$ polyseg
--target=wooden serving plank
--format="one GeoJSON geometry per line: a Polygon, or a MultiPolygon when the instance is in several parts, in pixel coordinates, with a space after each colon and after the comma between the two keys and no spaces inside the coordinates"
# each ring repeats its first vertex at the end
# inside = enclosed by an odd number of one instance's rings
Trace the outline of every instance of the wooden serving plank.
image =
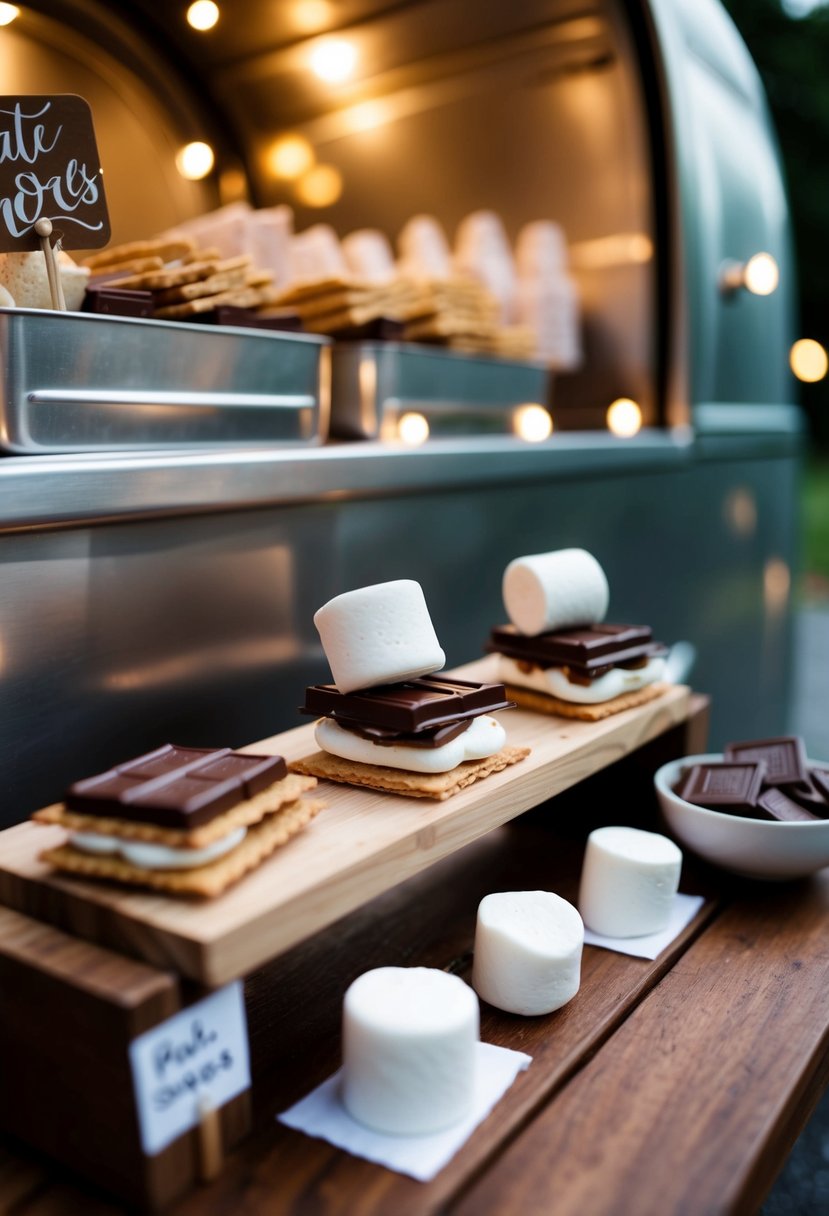
{"type": "MultiPolygon", "coordinates": [[[[439,803],[320,783],[327,807],[307,830],[227,893],[212,901],[187,901],[59,875],[39,860],[40,851],[64,840],[64,830],[26,823],[0,834],[0,902],[95,941],[125,950],[158,966],[170,966],[208,986],[220,985],[250,972],[363,903],[525,811],[584,779],[687,719],[691,697],[687,687],[675,686],[654,701],[595,723],[574,722],[514,709],[505,718],[510,744],[533,748],[529,758],[439,803]]],[[[258,743],[247,749],[296,759],[315,750],[312,725],[307,725],[258,743]]],[[[465,679],[492,680],[494,659],[485,659],[456,670],[465,679]]]]}
{"type": "Polygon", "coordinates": [[[584,1069],[528,1128],[454,1210],[460,1216],[504,1213],[611,1216],[621,1213],[661,1216],[665,1213],[756,1213],[781,1163],[829,1080],[829,1035],[827,1031],[829,871],[807,882],[779,887],[765,884],[750,888],[699,938],[584,1069]]]}

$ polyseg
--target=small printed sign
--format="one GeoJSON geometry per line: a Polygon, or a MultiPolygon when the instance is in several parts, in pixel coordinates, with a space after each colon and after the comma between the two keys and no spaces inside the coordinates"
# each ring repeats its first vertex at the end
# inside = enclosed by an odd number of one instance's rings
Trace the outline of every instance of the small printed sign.
{"type": "Polygon", "coordinates": [[[18,95],[0,97],[0,252],[38,250],[39,244],[34,227],[39,219],[50,219],[64,249],[98,248],[109,242],[110,228],[101,169],[90,108],[83,98],[73,95],[18,95]]]}
{"type": "Polygon", "coordinates": [[[156,1155],[175,1139],[199,1123],[201,1105],[206,1098],[215,1109],[223,1105],[250,1087],[249,1053],[242,984],[236,981],[133,1040],[129,1047],[143,1151],[149,1156],[156,1155]]]}

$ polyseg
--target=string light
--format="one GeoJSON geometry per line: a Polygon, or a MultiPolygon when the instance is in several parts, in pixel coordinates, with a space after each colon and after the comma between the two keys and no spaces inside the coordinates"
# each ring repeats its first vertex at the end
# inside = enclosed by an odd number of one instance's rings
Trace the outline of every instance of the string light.
{"type": "Polygon", "coordinates": [[[626,398],[621,398],[614,401],[608,408],[606,418],[608,429],[618,437],[628,438],[637,434],[642,425],[642,412],[640,406],[633,400],[626,398]]]}
{"type": "Polygon", "coordinates": [[[829,358],[825,349],[822,344],[812,339],[800,339],[793,344],[790,352],[789,359],[792,372],[801,382],[812,383],[822,380],[826,375],[829,368],[829,358]]]}
{"type": "Polygon", "coordinates": [[[266,167],[271,176],[284,180],[295,180],[312,168],[315,158],[313,147],[306,138],[298,134],[287,134],[276,139],[270,146],[265,155],[266,167]]]}
{"type": "Polygon", "coordinates": [[[342,193],[343,186],[341,173],[334,166],[322,164],[316,166],[301,177],[296,186],[296,194],[299,201],[310,207],[320,208],[332,205],[338,200],[342,193]]]}
{"type": "Polygon", "coordinates": [[[748,291],[759,296],[766,296],[772,294],[777,288],[779,281],[779,270],[776,261],[770,254],[762,252],[755,255],[748,260],[743,270],[743,278],[744,284],[748,291]]]}
{"type": "Polygon", "coordinates": [[[196,0],[188,8],[186,14],[186,20],[191,27],[200,32],[205,32],[215,27],[220,17],[220,11],[218,5],[211,0],[196,0]]]}
{"type": "Polygon", "coordinates": [[[210,145],[201,141],[195,141],[183,146],[176,155],[175,164],[181,176],[189,180],[199,180],[204,178],[212,171],[215,161],[215,155],[210,145]]]}
{"type": "Polygon", "coordinates": [[[428,421],[423,414],[415,412],[409,412],[403,414],[398,421],[397,428],[399,440],[407,446],[420,446],[429,438],[430,430],[428,421]]]}
{"type": "Polygon", "coordinates": [[[353,43],[341,38],[326,38],[316,43],[310,53],[309,61],[311,69],[318,78],[329,84],[341,84],[352,75],[357,62],[357,51],[353,43]]]}
{"type": "Polygon", "coordinates": [[[513,417],[513,428],[516,435],[527,442],[541,442],[545,440],[553,433],[553,420],[548,410],[539,404],[530,403],[516,408],[513,417]]]}

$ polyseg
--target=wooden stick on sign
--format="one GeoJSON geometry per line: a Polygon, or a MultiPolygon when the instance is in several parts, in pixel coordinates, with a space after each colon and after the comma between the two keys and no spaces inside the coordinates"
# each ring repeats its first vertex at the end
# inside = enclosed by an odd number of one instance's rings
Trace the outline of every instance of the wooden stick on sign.
{"type": "Polygon", "coordinates": [[[45,261],[53,310],[67,311],[55,250],[50,242],[53,229],[51,221],[46,217],[37,221],[34,226],[45,261]]]}
{"type": "Polygon", "coordinates": [[[218,1177],[222,1169],[223,1163],[222,1134],[220,1111],[214,1104],[208,1094],[203,1094],[199,1101],[199,1124],[197,1130],[198,1138],[199,1172],[202,1181],[208,1182],[218,1177]]]}

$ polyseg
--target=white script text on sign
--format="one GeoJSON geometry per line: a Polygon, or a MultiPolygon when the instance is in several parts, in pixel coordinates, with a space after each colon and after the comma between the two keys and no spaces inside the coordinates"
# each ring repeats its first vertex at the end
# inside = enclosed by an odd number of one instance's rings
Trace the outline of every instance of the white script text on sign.
{"type": "Polygon", "coordinates": [[[98,248],[108,243],[110,231],[102,174],[90,110],[85,100],[75,95],[18,95],[0,97],[0,251],[25,251],[39,248],[34,228],[39,219],[49,219],[58,232],[64,248],[98,248]]]}
{"type": "Polygon", "coordinates": [[[250,1087],[249,1054],[242,985],[235,982],[191,1006],[132,1041],[129,1049],[140,1127],[143,1152],[154,1156],[180,1135],[198,1124],[200,1102],[207,1097],[213,1107],[219,1107],[250,1087]]]}

